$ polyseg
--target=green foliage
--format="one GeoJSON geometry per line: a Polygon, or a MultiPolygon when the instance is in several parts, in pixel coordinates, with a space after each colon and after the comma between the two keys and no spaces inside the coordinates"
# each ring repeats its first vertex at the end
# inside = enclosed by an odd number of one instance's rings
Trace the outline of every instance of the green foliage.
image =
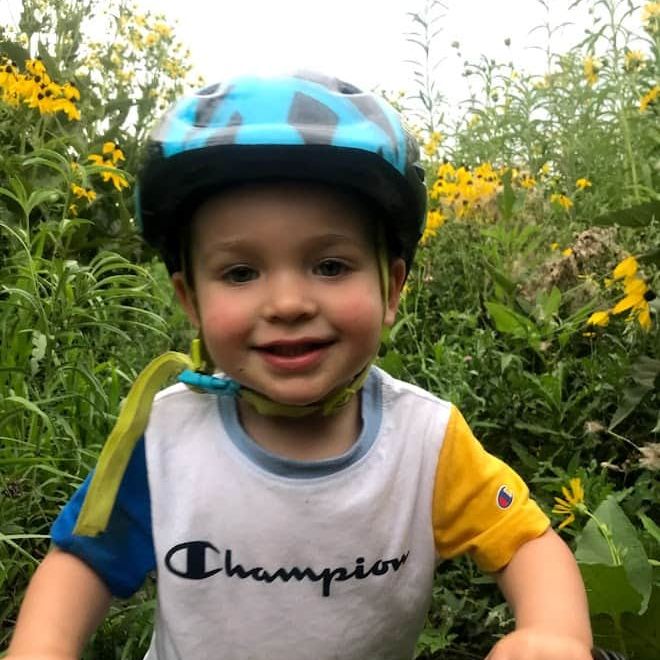
{"type": "MultiPolygon", "coordinates": [[[[49,547],[49,528],[61,507],[94,465],[98,451],[114,422],[121,401],[137,373],[151,357],[173,346],[185,348],[186,335],[180,311],[176,314],[164,267],[152,265],[136,236],[132,214],[131,185],[142,142],[155,113],[182,91],[189,66],[169,27],[158,17],[138,15],[130,3],[118,0],[109,3],[25,0],[18,27],[0,27],[0,286],[0,649],[6,646],[28,578],[49,547]],[[90,34],[101,20],[105,25],[104,43],[95,43],[90,34]]],[[[152,591],[146,590],[126,605],[116,606],[89,649],[90,657],[135,657],[145,652],[151,628],[152,591]]]]}
{"type": "MultiPolygon", "coordinates": [[[[459,405],[487,448],[517,467],[547,511],[571,476],[585,484],[587,504],[575,507],[564,533],[574,542],[587,587],[597,644],[625,652],[631,660],[657,658],[657,569],[659,549],[656,524],[651,519],[658,496],[657,472],[660,468],[658,370],[660,335],[658,328],[658,217],[660,138],[657,127],[658,106],[648,93],[656,84],[660,63],[657,19],[639,26],[640,8],[632,3],[599,0],[587,3],[594,21],[583,42],[561,55],[549,52],[546,76],[531,76],[515,63],[501,64],[485,56],[465,68],[476,92],[456,125],[450,125],[440,101],[418,105],[420,135],[424,135],[432,213],[442,213],[442,222],[425,238],[403,300],[402,314],[382,353],[381,364],[398,376],[410,379],[459,405]],[[613,271],[626,255],[636,255],[639,270],[616,277],[613,271]],[[583,528],[585,512],[595,511],[583,528]]],[[[461,571],[441,566],[426,634],[419,642],[419,657],[478,657],[511,628],[508,620],[493,628],[483,625],[484,613],[500,601],[491,591],[486,609],[476,604],[483,587],[472,576],[458,616],[444,618],[468,570],[461,571]],[[467,642],[466,629],[480,628],[484,636],[467,642]]],[[[415,64],[432,76],[441,42],[437,41],[422,52],[435,54],[435,61],[423,57],[415,64]]],[[[418,75],[419,95],[429,98],[424,76],[418,75]]],[[[419,25],[429,24],[428,8],[419,25]]],[[[556,29],[544,25],[548,37],[556,29]]]]}
{"type": "MultiPolygon", "coordinates": [[[[578,560],[587,591],[591,613],[594,618],[594,631],[597,642],[601,639],[603,644],[637,658],[655,658],[660,652],[660,645],[657,633],[657,602],[660,583],[653,580],[653,569],[637,530],[613,497],[609,495],[593,513],[589,513],[590,518],[579,537],[575,553],[578,560]],[[639,645],[640,634],[645,641],[643,645],[639,645]]],[[[654,523],[646,516],[645,528],[654,523]]],[[[656,551],[660,538],[656,534],[654,538],[656,551]]]]}

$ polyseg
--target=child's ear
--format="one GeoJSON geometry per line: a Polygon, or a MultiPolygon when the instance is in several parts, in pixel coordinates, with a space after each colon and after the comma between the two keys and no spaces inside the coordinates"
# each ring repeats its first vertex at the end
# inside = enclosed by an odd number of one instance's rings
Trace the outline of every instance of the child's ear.
{"type": "Polygon", "coordinates": [[[172,276],[172,283],[178,299],[186,314],[194,327],[199,328],[200,324],[199,316],[197,312],[197,303],[194,291],[188,284],[182,272],[175,272],[172,276]]]}
{"type": "Polygon", "coordinates": [[[398,309],[402,289],[405,281],[406,271],[405,261],[399,257],[391,261],[389,271],[389,281],[388,302],[384,317],[384,325],[390,327],[393,325],[398,309]]]}

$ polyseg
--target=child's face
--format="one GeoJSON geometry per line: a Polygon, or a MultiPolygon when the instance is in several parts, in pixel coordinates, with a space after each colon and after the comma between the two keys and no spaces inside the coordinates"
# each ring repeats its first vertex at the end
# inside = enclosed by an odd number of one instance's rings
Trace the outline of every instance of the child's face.
{"type": "Polygon", "coordinates": [[[192,322],[202,330],[205,344],[215,366],[240,383],[282,403],[301,405],[318,401],[337,388],[350,382],[376,353],[382,326],[393,324],[405,272],[403,260],[394,260],[390,269],[390,297],[384,307],[374,239],[365,213],[348,197],[320,187],[297,184],[255,185],[230,191],[206,202],[196,213],[192,233],[192,268],[194,291],[187,287],[181,272],[172,278],[178,295],[192,322]]]}

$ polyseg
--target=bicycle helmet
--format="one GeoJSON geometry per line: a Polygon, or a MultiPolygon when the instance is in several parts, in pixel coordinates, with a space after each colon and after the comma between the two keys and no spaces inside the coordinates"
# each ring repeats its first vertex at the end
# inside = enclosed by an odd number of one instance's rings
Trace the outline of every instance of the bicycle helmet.
{"type": "Polygon", "coordinates": [[[426,213],[426,191],[417,143],[397,112],[383,99],[336,78],[308,72],[299,72],[292,75],[273,77],[244,76],[205,87],[177,102],[152,132],[137,187],[137,220],[145,240],[161,252],[171,273],[181,269],[180,233],[196,204],[225,187],[248,182],[288,179],[320,182],[345,188],[366,198],[382,212],[390,249],[404,258],[409,269],[424,226],[426,213]]]}

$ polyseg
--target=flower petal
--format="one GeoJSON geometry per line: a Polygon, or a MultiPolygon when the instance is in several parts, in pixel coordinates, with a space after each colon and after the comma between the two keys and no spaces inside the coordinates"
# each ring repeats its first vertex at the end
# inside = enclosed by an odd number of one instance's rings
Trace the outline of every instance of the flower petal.
{"type": "Polygon", "coordinates": [[[626,277],[631,277],[637,272],[638,266],[637,261],[634,256],[630,256],[625,259],[617,265],[613,271],[613,275],[614,279],[620,279],[626,277]]]}
{"type": "Polygon", "coordinates": [[[558,527],[560,530],[569,525],[573,522],[575,521],[575,515],[571,514],[563,521],[562,521],[558,527]]]}

